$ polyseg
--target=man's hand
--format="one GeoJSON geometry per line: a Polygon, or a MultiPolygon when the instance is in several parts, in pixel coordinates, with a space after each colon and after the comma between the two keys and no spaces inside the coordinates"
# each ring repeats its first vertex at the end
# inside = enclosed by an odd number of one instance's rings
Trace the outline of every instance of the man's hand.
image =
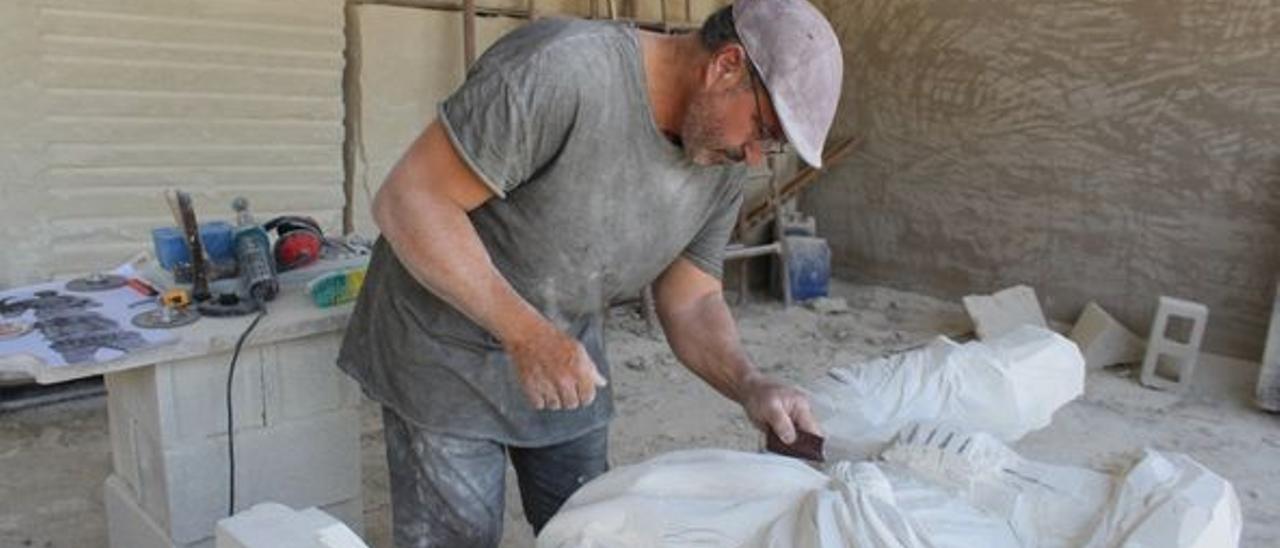
{"type": "Polygon", "coordinates": [[[740,401],[750,420],[760,429],[766,431],[772,430],[784,443],[790,444],[795,441],[797,428],[816,435],[822,436],[821,429],[811,411],[807,395],[794,387],[774,381],[760,374],[751,374],[743,384],[740,401]]]}
{"type": "Polygon", "coordinates": [[[520,336],[504,342],[504,347],[516,369],[523,391],[535,409],[570,410],[592,404],[596,394],[596,388],[605,386],[606,382],[581,343],[566,334],[545,320],[541,320],[520,336]]]}
{"type": "Polygon", "coordinates": [[[795,441],[797,427],[818,436],[822,433],[810,409],[808,397],[798,389],[772,380],[756,371],[741,348],[735,324],[723,297],[720,280],[702,271],[687,258],[680,257],[660,277],[655,286],[658,314],[669,342],[681,362],[723,395],[741,404],[752,422],[763,430],[772,430],[784,443],[791,444],[795,441]]]}

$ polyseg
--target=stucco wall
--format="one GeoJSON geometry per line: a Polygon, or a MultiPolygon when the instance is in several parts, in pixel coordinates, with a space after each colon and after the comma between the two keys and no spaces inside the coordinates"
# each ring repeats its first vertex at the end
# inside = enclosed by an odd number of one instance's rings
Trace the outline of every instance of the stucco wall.
{"type": "Polygon", "coordinates": [[[833,245],[837,272],[842,276],[953,297],[1024,282],[1036,286],[1050,316],[1071,322],[1088,300],[1096,300],[1144,335],[1160,294],[1202,301],[1211,307],[1207,343],[1210,349],[1252,359],[1260,356],[1280,256],[1280,21],[1280,4],[1272,0],[1153,0],[1024,2],[1015,0],[817,0],[838,29],[845,50],[846,82],[836,133],[866,138],[862,151],[829,174],[803,201],[833,245]]]}
{"type": "Polygon", "coordinates": [[[235,194],[248,196],[261,216],[287,211],[314,215],[329,228],[341,228],[343,112],[342,103],[343,13],[341,0],[8,0],[0,3],[0,198],[4,244],[0,249],[0,288],[114,265],[138,250],[150,248],[150,228],[174,222],[161,193],[168,187],[191,191],[201,218],[231,218],[230,201],[235,194]]]}

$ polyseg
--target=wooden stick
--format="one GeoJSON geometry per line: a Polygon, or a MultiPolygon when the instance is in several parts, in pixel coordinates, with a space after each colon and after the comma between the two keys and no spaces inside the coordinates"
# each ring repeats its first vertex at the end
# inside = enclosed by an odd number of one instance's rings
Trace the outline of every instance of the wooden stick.
{"type": "Polygon", "coordinates": [[[463,18],[464,26],[464,55],[466,67],[469,68],[474,63],[476,56],[476,11],[475,0],[464,0],[464,14],[463,18]]]}
{"type": "MultiPolygon", "coordinates": [[[[848,138],[831,147],[824,156],[823,161],[826,167],[821,171],[808,166],[802,169],[778,191],[776,199],[778,204],[785,203],[814,181],[823,173],[832,166],[840,162],[862,142],[858,138],[848,138]]],[[[745,233],[753,228],[774,218],[775,198],[771,198],[755,206],[744,216],[741,233],[745,233]]]]}
{"type": "MultiPolygon", "coordinates": [[[[465,11],[465,7],[457,3],[439,0],[352,0],[352,5],[382,5],[453,12],[465,11]]],[[[698,30],[699,25],[680,22],[665,22],[650,20],[644,20],[632,17],[617,17],[618,21],[625,22],[646,30],[662,32],[698,30]]],[[[507,17],[519,19],[530,19],[535,16],[525,9],[502,8],[494,7],[475,6],[475,12],[477,16],[492,16],[507,17]]]]}

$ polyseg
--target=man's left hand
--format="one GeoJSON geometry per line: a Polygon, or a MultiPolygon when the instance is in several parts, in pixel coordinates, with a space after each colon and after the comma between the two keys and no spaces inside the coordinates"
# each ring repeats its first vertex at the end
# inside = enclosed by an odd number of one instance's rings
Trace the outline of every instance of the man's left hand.
{"type": "Polygon", "coordinates": [[[807,395],[796,387],[775,381],[758,373],[754,373],[743,382],[740,394],[740,403],[744,408],[749,419],[759,428],[766,431],[771,430],[787,445],[795,441],[797,428],[816,435],[822,435],[821,429],[812,413],[807,395]]]}

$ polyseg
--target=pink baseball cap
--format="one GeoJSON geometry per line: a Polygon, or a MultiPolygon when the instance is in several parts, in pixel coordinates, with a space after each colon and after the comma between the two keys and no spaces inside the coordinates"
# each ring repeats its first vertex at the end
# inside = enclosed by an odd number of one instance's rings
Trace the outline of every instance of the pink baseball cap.
{"type": "Polygon", "coordinates": [[[736,0],[733,5],[735,27],[745,50],[762,78],[787,138],[805,162],[816,168],[822,167],[822,153],[826,138],[834,119],[842,87],[843,66],[842,51],[837,37],[829,22],[815,7],[805,0],[736,0]]]}

